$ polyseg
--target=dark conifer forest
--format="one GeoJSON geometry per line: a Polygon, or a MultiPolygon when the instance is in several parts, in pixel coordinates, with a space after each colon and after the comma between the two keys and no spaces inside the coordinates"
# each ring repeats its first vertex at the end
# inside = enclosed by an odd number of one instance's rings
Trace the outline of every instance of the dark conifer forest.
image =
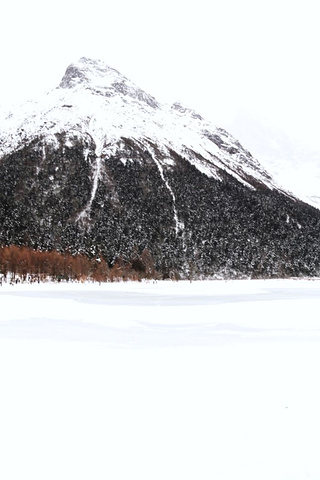
{"type": "Polygon", "coordinates": [[[140,278],[144,277],[169,278],[262,278],[300,276],[318,276],[320,272],[320,211],[282,192],[257,184],[250,188],[222,170],[219,180],[207,176],[180,155],[173,154],[174,165],[164,168],[162,177],[152,155],[138,144],[124,139],[126,147],[111,157],[104,160],[94,199],[86,216],[79,216],[90,200],[91,188],[90,166],[95,159],[93,144],[89,145],[90,153],[86,157],[84,150],[89,146],[77,139],[74,147],[66,147],[60,136],[60,149],[55,149],[45,146],[46,154],[44,159],[42,138],[0,159],[0,212],[1,274],[8,272],[8,258],[14,251],[17,257],[10,269],[24,276],[30,267],[29,274],[63,279],[96,278],[116,278],[115,272],[118,268],[119,278],[140,278]],[[67,258],[68,270],[62,266],[67,258]]]}

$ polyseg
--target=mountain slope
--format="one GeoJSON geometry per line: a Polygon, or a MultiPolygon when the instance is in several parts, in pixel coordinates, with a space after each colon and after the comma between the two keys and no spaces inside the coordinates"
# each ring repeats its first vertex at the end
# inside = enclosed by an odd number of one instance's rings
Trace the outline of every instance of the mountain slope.
{"type": "Polygon", "coordinates": [[[254,276],[317,275],[319,271],[319,252],[320,212],[304,204],[281,190],[257,160],[228,133],[211,125],[194,112],[178,104],[169,107],[162,105],[115,70],[98,61],[83,58],[77,63],[69,66],[58,88],[45,96],[40,103],[31,102],[1,119],[0,146],[0,243],[5,244],[20,244],[36,248],[103,255],[111,265],[120,257],[125,261],[131,261],[147,248],[153,257],[157,268],[166,276],[175,275],[249,275],[254,276]]]}

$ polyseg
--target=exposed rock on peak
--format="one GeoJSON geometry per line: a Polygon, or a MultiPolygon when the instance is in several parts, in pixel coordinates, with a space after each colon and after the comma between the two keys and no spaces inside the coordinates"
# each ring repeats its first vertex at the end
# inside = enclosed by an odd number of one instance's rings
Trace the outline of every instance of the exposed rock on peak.
{"type": "Polygon", "coordinates": [[[59,88],[68,89],[82,88],[91,90],[92,93],[102,95],[109,97],[114,95],[121,94],[146,103],[150,106],[154,108],[159,106],[156,100],[151,96],[135,85],[118,71],[110,67],[105,63],[99,60],[92,60],[83,56],[79,61],[70,65],[67,69],[60,83],[59,88]]]}
{"type": "Polygon", "coordinates": [[[203,118],[192,109],[186,107],[182,105],[181,104],[180,102],[176,102],[170,107],[173,109],[181,113],[182,114],[187,114],[191,116],[196,119],[203,120],[203,118]]]}
{"type": "Polygon", "coordinates": [[[63,77],[59,86],[61,88],[73,88],[81,85],[85,87],[90,87],[91,84],[99,84],[105,87],[109,87],[116,78],[126,79],[118,71],[110,67],[106,64],[98,60],[94,60],[84,57],[82,57],[78,62],[70,64],[66,70],[65,74],[63,77]]]}

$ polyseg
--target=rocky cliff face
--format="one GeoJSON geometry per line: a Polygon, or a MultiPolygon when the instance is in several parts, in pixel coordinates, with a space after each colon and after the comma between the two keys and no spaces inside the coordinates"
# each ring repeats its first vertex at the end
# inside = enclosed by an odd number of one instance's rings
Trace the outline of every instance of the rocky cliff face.
{"type": "Polygon", "coordinates": [[[31,102],[1,119],[0,144],[0,244],[28,245],[34,248],[86,253],[91,256],[103,255],[110,265],[119,257],[128,260],[138,252],[148,249],[164,276],[170,276],[173,271],[187,277],[191,275],[256,276],[319,275],[320,269],[320,212],[283,192],[255,158],[224,130],[214,127],[194,112],[178,104],[169,107],[162,105],[115,70],[98,61],[83,58],[76,64],[69,66],[58,88],[46,95],[40,103],[31,102]]]}

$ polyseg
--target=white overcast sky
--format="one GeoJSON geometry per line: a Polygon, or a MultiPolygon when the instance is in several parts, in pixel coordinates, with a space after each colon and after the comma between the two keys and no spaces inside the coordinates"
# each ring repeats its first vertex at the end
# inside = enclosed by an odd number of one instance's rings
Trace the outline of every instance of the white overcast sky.
{"type": "Polygon", "coordinates": [[[49,2],[37,0],[12,0],[2,4],[0,33],[1,47],[0,106],[32,98],[57,86],[67,66],[82,56],[104,60],[161,101],[180,101],[222,127],[231,121],[239,108],[244,106],[269,119],[273,124],[294,132],[300,130],[316,137],[319,129],[320,83],[319,49],[320,45],[319,4],[318,0],[199,0],[195,1],[167,0],[152,2],[146,0],[80,1],[69,0],[49,2]]]}

